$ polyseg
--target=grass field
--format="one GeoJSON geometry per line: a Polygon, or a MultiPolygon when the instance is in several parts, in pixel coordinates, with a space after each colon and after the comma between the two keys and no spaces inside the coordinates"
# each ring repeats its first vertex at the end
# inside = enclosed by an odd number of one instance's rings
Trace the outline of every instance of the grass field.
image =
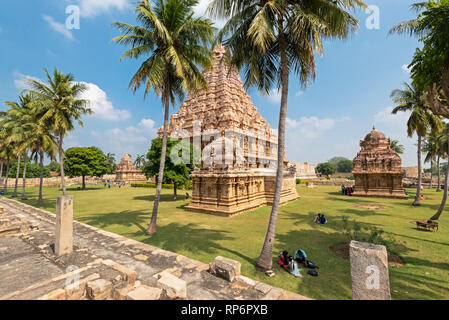
{"type": "MultiPolygon", "coordinates": [[[[158,219],[158,233],[150,238],[143,234],[150,220],[155,189],[133,188],[117,188],[105,189],[101,186],[91,186],[87,191],[80,191],[75,188],[69,188],[68,193],[74,196],[74,214],[76,220],[208,263],[219,255],[238,260],[242,263],[242,274],[316,299],[351,299],[351,291],[349,262],[335,255],[329,248],[347,240],[342,229],[342,215],[347,216],[365,226],[375,226],[384,230],[387,236],[402,244],[398,253],[406,265],[398,268],[390,268],[391,291],[393,299],[449,299],[449,213],[446,209],[440,219],[440,229],[436,232],[418,231],[410,221],[429,218],[438,208],[442,193],[424,189],[425,198],[420,207],[411,207],[412,200],[361,198],[342,196],[338,187],[321,187],[309,188],[298,185],[299,200],[280,208],[274,251],[275,256],[284,249],[292,253],[299,248],[305,249],[309,258],[320,266],[320,277],[311,277],[303,270],[303,278],[298,280],[274,264],[275,277],[269,278],[253,269],[263,244],[271,207],[266,207],[231,218],[218,217],[199,213],[188,212],[182,208],[190,201],[178,196],[179,201],[172,201],[171,190],[163,190],[158,219]],[[313,224],[313,219],[317,212],[325,213],[328,220],[326,225],[313,224]],[[358,208],[356,204],[374,204],[386,206],[381,210],[369,210],[358,208]]],[[[62,192],[55,188],[44,188],[44,195],[46,200],[42,208],[55,213],[55,198],[62,192]]],[[[37,188],[28,188],[29,199],[26,203],[36,206],[37,188]]]]}

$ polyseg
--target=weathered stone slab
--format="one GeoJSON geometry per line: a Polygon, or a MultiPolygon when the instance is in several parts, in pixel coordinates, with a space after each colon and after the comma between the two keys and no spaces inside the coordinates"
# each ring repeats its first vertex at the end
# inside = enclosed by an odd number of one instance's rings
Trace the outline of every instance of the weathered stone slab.
{"type": "Polygon", "coordinates": [[[56,289],[43,296],[37,299],[40,300],[65,300],[65,290],[61,289],[56,289]]]}
{"type": "Polygon", "coordinates": [[[169,273],[163,273],[161,277],[157,283],[158,288],[162,289],[166,294],[168,298],[173,299],[187,299],[187,289],[186,282],[180,279],[169,273]]]}
{"type": "Polygon", "coordinates": [[[90,299],[95,300],[103,300],[107,299],[110,295],[112,290],[112,284],[111,282],[104,279],[98,279],[93,281],[89,281],[87,284],[87,294],[90,299]]]}
{"type": "Polygon", "coordinates": [[[56,230],[55,253],[58,257],[59,256],[73,252],[73,196],[61,196],[57,198],[56,213],[56,230]]]}
{"type": "Polygon", "coordinates": [[[221,277],[231,282],[234,281],[235,277],[240,275],[241,263],[237,261],[219,256],[211,262],[209,270],[210,270],[211,274],[221,277]]]}
{"type": "Polygon", "coordinates": [[[386,247],[384,246],[355,241],[351,241],[350,246],[350,257],[353,300],[391,300],[389,279],[388,260],[386,247]]]}
{"type": "Polygon", "coordinates": [[[129,292],[126,296],[126,300],[159,300],[162,293],[162,291],[160,288],[156,288],[143,285],[142,285],[129,292]]]}

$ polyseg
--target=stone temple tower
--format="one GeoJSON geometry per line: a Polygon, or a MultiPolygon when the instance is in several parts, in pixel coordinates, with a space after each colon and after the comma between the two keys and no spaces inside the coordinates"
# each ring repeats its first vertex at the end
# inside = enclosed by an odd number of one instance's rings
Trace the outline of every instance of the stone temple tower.
{"type": "Polygon", "coordinates": [[[390,146],[390,140],[382,133],[378,131],[373,127],[372,131],[366,135],[363,141],[360,141],[361,150],[353,160],[354,166],[353,173],[355,181],[355,190],[353,196],[390,197],[388,198],[408,198],[404,191],[402,180],[404,172],[401,166],[401,159],[390,146]]]}
{"type": "MultiPolygon", "coordinates": [[[[209,88],[194,95],[189,94],[187,98],[180,106],[179,111],[171,116],[168,131],[168,137],[187,139],[197,149],[202,151],[200,162],[191,175],[193,185],[192,200],[186,208],[190,210],[226,216],[230,216],[272,203],[277,163],[277,135],[262,117],[246,92],[237,70],[228,66],[223,58],[227,49],[221,45],[216,45],[213,49],[214,60],[212,70],[203,70],[203,75],[207,81],[209,88]]],[[[298,198],[294,176],[296,171],[284,154],[284,179],[281,196],[281,203],[286,203],[298,198]]],[[[157,133],[162,137],[162,127],[157,133]]]]}

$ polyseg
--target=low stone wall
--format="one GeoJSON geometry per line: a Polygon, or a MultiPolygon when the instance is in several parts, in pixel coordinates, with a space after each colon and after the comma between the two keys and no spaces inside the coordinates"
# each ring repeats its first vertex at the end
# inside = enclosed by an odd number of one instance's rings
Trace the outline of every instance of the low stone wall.
{"type": "MultiPolygon", "coordinates": [[[[61,177],[53,177],[49,178],[43,178],[43,187],[61,187],[61,177]]],[[[75,177],[73,178],[65,177],[66,186],[78,185],[82,183],[82,177],[75,177]]],[[[26,178],[26,187],[39,187],[40,183],[40,178],[26,178]]],[[[85,177],[85,183],[91,185],[100,183],[104,180],[102,178],[94,177],[85,177]]],[[[8,187],[14,187],[15,182],[15,178],[8,178],[8,187]]],[[[18,183],[18,187],[21,188],[23,183],[23,179],[19,177],[18,183]]]]}
{"type": "Polygon", "coordinates": [[[337,179],[333,179],[331,180],[323,180],[313,181],[313,184],[316,185],[336,186],[340,186],[343,184],[346,186],[352,186],[355,184],[355,180],[337,179]]]}

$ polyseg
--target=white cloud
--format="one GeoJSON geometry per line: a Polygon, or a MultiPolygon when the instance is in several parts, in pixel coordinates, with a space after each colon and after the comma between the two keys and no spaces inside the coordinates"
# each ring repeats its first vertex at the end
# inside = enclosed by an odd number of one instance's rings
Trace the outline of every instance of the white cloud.
{"type": "Polygon", "coordinates": [[[281,100],[281,91],[277,89],[271,89],[269,93],[267,94],[264,92],[260,91],[259,94],[259,95],[264,97],[268,99],[271,103],[276,104],[280,104],[281,100]]]}
{"type": "Polygon", "coordinates": [[[29,79],[30,79],[42,82],[41,81],[41,79],[32,76],[24,75],[17,71],[13,73],[14,80],[14,84],[17,89],[22,90],[26,89],[30,89],[28,85],[26,80],[29,79]]]}
{"type": "MultiPolygon", "coordinates": [[[[212,0],[199,0],[199,1],[198,5],[194,8],[195,13],[197,13],[197,15],[206,17],[210,18],[206,13],[208,7],[211,1],[212,0]]],[[[225,25],[226,21],[226,20],[211,19],[215,24],[214,26],[217,28],[221,28],[225,25]]]]}
{"type": "Polygon", "coordinates": [[[108,98],[106,92],[101,89],[98,85],[92,83],[80,82],[87,86],[87,90],[82,94],[81,98],[85,99],[90,101],[90,108],[95,112],[94,116],[106,120],[116,121],[119,120],[125,120],[130,119],[131,115],[129,111],[125,110],[116,109],[108,98]]]}
{"type": "Polygon", "coordinates": [[[304,93],[304,91],[300,90],[296,92],[295,96],[298,97],[302,96],[304,93]]]}
{"type": "Polygon", "coordinates": [[[298,120],[287,118],[286,121],[286,126],[287,130],[292,129],[300,136],[309,139],[317,138],[333,128],[337,122],[351,120],[347,117],[333,119],[333,118],[318,119],[320,118],[313,116],[311,117],[302,117],[298,120]]]}
{"type": "Polygon", "coordinates": [[[132,1],[130,0],[77,0],[81,11],[81,15],[85,17],[93,17],[98,15],[104,12],[108,12],[112,9],[122,10],[129,6],[132,1]]]}
{"type": "Polygon", "coordinates": [[[402,65],[402,67],[403,72],[404,72],[408,74],[410,74],[411,70],[412,69],[408,67],[408,64],[406,64],[402,65]]]}
{"type": "Polygon", "coordinates": [[[68,39],[72,41],[75,40],[75,39],[72,34],[66,27],[66,25],[55,21],[51,16],[43,15],[43,18],[49,25],[53,30],[63,35],[68,39]]]}
{"type": "Polygon", "coordinates": [[[119,159],[123,154],[128,153],[132,155],[138,154],[146,154],[151,144],[151,140],[157,136],[157,129],[154,120],[150,119],[141,119],[137,125],[129,126],[125,128],[119,127],[114,128],[103,131],[91,131],[91,138],[94,142],[93,144],[101,147],[106,152],[113,152],[119,159]]]}

